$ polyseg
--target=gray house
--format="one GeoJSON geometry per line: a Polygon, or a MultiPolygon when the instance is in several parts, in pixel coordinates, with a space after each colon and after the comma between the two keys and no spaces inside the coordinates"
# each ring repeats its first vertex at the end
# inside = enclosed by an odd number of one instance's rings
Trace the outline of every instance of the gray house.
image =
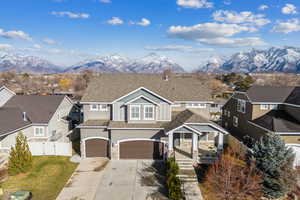
{"type": "MultiPolygon", "coordinates": [[[[67,136],[69,131],[70,123],[68,117],[72,110],[73,106],[73,102],[66,96],[52,95],[52,96],[20,95],[16,95],[3,86],[0,92],[0,100],[3,104],[0,108],[0,152],[8,152],[11,147],[15,145],[15,139],[20,130],[26,137],[27,135],[28,142],[34,143],[53,142],[70,142],[67,136]]],[[[39,148],[37,146],[33,148],[39,148]]]]}
{"type": "Polygon", "coordinates": [[[84,96],[80,102],[83,106],[84,122],[77,127],[81,133],[81,152],[83,157],[108,157],[112,159],[162,159],[171,154],[180,157],[198,160],[203,156],[222,149],[223,147],[223,135],[227,132],[216,124],[210,121],[210,105],[214,103],[211,98],[211,92],[208,86],[204,84],[195,76],[189,75],[173,75],[169,77],[163,77],[162,75],[138,74],[103,74],[91,81],[84,96]]]}

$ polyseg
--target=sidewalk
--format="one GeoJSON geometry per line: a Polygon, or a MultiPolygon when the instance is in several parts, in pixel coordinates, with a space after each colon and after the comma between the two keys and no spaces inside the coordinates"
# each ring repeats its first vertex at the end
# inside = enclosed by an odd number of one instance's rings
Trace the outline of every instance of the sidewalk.
{"type": "Polygon", "coordinates": [[[56,200],[93,200],[95,196],[97,189],[99,183],[103,174],[102,171],[108,161],[107,159],[103,158],[88,158],[82,160],[77,168],[59,195],[56,200]]]}

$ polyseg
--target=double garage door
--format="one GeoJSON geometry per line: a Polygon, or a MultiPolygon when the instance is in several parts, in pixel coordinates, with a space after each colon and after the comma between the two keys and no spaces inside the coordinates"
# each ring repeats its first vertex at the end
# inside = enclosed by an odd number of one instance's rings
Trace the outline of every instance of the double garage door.
{"type": "MultiPolygon", "coordinates": [[[[164,144],[160,142],[154,141],[141,140],[137,140],[135,141],[128,141],[120,142],[119,145],[119,159],[156,159],[158,160],[163,159],[164,148],[164,144]]],[[[102,139],[90,139],[85,141],[85,145],[86,157],[109,157],[109,141],[102,139]]]]}

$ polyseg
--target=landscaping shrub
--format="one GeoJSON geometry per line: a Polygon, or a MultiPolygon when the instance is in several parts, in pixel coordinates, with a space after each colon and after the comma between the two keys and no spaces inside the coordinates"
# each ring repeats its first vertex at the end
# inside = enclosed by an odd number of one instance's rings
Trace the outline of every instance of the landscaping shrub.
{"type": "Polygon", "coordinates": [[[8,173],[11,175],[15,175],[17,174],[26,172],[31,169],[32,165],[32,155],[29,149],[29,147],[27,143],[27,138],[20,132],[16,138],[16,143],[15,147],[12,147],[10,153],[8,167],[8,173]]]}
{"type": "Polygon", "coordinates": [[[178,177],[177,177],[179,170],[178,164],[176,163],[175,158],[169,158],[167,162],[167,181],[168,193],[168,197],[173,200],[178,200],[182,198],[181,185],[181,183],[178,177]]]}
{"type": "Polygon", "coordinates": [[[286,146],[284,140],[277,135],[266,135],[259,140],[253,143],[254,144],[252,148],[248,153],[249,160],[254,160],[256,164],[256,168],[262,173],[263,183],[263,188],[264,196],[268,198],[274,199],[279,198],[284,196],[293,189],[296,184],[296,178],[295,171],[293,168],[294,155],[293,151],[286,146]]]}

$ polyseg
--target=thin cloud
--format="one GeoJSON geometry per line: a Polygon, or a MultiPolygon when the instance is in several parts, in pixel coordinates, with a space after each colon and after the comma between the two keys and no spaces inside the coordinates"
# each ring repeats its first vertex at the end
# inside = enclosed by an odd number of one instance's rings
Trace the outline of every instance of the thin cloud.
{"type": "Polygon", "coordinates": [[[50,39],[45,39],[41,41],[44,43],[50,45],[52,45],[58,43],[54,40],[50,39]]]}
{"type": "Polygon", "coordinates": [[[134,24],[142,26],[149,26],[151,23],[151,21],[145,18],[142,18],[141,21],[137,22],[132,21],[128,24],[133,24],[134,26],[134,24]]]}
{"type": "Polygon", "coordinates": [[[211,8],[215,5],[213,3],[206,0],[177,0],[177,5],[184,8],[192,8],[196,9],[203,8],[211,8]]]}
{"type": "Polygon", "coordinates": [[[262,4],[264,5],[260,5],[258,9],[259,10],[263,11],[264,10],[268,9],[269,7],[270,6],[266,5],[262,4]]]}
{"type": "Polygon", "coordinates": [[[209,51],[213,51],[215,49],[209,48],[195,48],[191,46],[179,45],[166,45],[164,46],[145,46],[144,48],[145,50],[156,51],[170,51],[181,52],[196,53],[209,51]]]}
{"type": "Polygon", "coordinates": [[[99,2],[104,3],[112,3],[112,0],[99,0],[99,2]]]}
{"type": "Polygon", "coordinates": [[[68,11],[65,11],[59,12],[54,11],[50,13],[52,14],[52,15],[60,17],[67,17],[73,19],[86,19],[90,18],[90,15],[86,13],[76,13],[68,11]]]}
{"type": "Polygon", "coordinates": [[[4,31],[6,30],[0,29],[0,36],[8,39],[19,39],[24,40],[31,41],[32,39],[28,34],[20,30],[4,31]]]}
{"type": "Polygon", "coordinates": [[[295,19],[290,19],[286,21],[277,21],[275,26],[273,27],[272,31],[275,32],[283,33],[287,34],[288,33],[300,31],[300,23],[298,19],[294,18],[295,19]]]}
{"type": "Polygon", "coordinates": [[[106,24],[116,25],[120,25],[124,23],[122,19],[118,17],[113,17],[105,23],[108,23],[106,24]]]}
{"type": "Polygon", "coordinates": [[[285,4],[285,5],[281,10],[281,12],[284,14],[288,14],[286,15],[291,14],[297,14],[297,10],[296,6],[295,6],[292,4],[285,4]]]}

